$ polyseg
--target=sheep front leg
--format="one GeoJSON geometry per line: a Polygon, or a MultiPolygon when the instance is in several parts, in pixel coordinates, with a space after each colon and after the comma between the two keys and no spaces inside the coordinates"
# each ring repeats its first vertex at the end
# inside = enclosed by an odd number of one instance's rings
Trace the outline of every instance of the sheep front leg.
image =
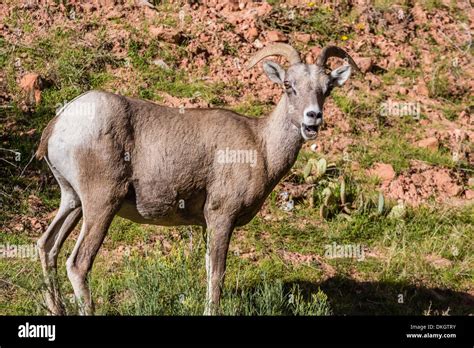
{"type": "Polygon", "coordinates": [[[206,301],[204,315],[216,315],[219,311],[219,305],[222,287],[223,287],[226,265],[226,261],[231,235],[234,227],[232,223],[228,221],[212,221],[207,225],[206,259],[207,284],[206,301]]]}

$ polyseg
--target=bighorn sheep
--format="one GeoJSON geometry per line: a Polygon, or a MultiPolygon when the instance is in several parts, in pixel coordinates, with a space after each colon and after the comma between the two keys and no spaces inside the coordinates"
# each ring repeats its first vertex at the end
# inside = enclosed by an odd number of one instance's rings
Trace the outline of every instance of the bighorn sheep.
{"type": "Polygon", "coordinates": [[[207,232],[207,249],[206,254],[207,288],[205,314],[216,314],[218,308],[226,265],[226,257],[233,228],[246,224],[254,217],[271,191],[292,166],[304,141],[315,138],[323,117],[323,104],[333,87],[342,85],[351,75],[351,67],[358,69],[351,57],[342,49],[332,46],[323,49],[316,64],[308,65],[301,62],[298,52],[288,44],[274,44],[259,51],[248,63],[248,70],[265,57],[279,55],[288,58],[290,65],[286,71],[275,62],[267,61],[262,65],[270,80],[283,87],[283,94],[278,104],[267,118],[250,118],[225,109],[186,109],[184,113],[178,109],[161,106],[149,101],[140,100],[100,91],[91,91],[81,95],[62,108],[44,130],[37,153],[38,158],[45,158],[61,188],[61,201],[58,213],[38,243],[47,291],[45,295],[48,308],[52,314],[64,314],[56,272],[58,252],[66,239],[82,216],[83,220],[81,231],[74,248],[66,263],[68,276],[80,305],[80,314],[93,314],[94,308],[86,278],[115,214],[136,222],[168,226],[185,225],[201,225],[207,232]],[[223,151],[253,151],[256,156],[253,164],[221,157],[223,151]],[[326,60],[333,55],[350,62],[328,73],[324,72],[326,60]]]}

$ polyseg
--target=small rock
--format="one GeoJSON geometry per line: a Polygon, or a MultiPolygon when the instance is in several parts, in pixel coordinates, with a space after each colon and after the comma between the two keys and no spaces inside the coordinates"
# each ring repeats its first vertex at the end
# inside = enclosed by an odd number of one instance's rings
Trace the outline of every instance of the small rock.
{"type": "Polygon", "coordinates": [[[383,184],[387,184],[395,178],[396,174],[391,164],[377,163],[376,163],[373,168],[368,171],[369,175],[375,176],[379,177],[382,180],[383,184]]]}
{"type": "Polygon", "coordinates": [[[428,96],[429,94],[429,90],[427,86],[426,87],[426,83],[422,82],[415,86],[415,90],[416,94],[420,95],[421,96],[428,96]]]}
{"type": "Polygon", "coordinates": [[[152,26],[148,28],[150,35],[154,37],[158,37],[162,35],[164,31],[165,30],[161,27],[152,26]]]}
{"type": "Polygon", "coordinates": [[[22,77],[19,83],[20,88],[25,92],[26,96],[26,103],[31,106],[39,103],[41,99],[41,89],[43,86],[41,77],[36,73],[28,73],[22,77]]]}
{"type": "Polygon", "coordinates": [[[438,139],[435,137],[430,137],[425,139],[424,139],[417,142],[417,146],[422,148],[426,148],[435,151],[438,149],[439,145],[438,139]]]}
{"type": "Polygon", "coordinates": [[[272,10],[272,6],[266,2],[262,2],[262,4],[258,7],[256,8],[256,12],[257,16],[261,17],[266,15],[270,13],[272,10]]]}
{"type": "Polygon", "coordinates": [[[252,42],[257,38],[259,34],[257,28],[253,27],[251,27],[246,31],[245,35],[244,35],[247,40],[247,41],[252,42]]]}
{"type": "Polygon", "coordinates": [[[137,0],[137,5],[140,6],[145,6],[153,9],[156,7],[148,1],[146,0],[137,0]]]}
{"type": "Polygon", "coordinates": [[[175,30],[171,29],[166,29],[163,27],[155,27],[153,26],[149,28],[149,32],[151,36],[155,39],[161,40],[170,43],[176,44],[180,44],[186,40],[186,38],[184,34],[175,30]]]}
{"type": "Polygon", "coordinates": [[[357,60],[357,64],[363,74],[370,71],[373,65],[373,61],[372,58],[368,57],[364,57],[357,60]]]}
{"type": "Polygon", "coordinates": [[[470,200],[474,199],[474,190],[471,190],[469,189],[465,191],[465,196],[467,200],[470,200]]]}
{"type": "Polygon", "coordinates": [[[443,187],[445,191],[449,197],[454,197],[459,195],[462,191],[462,187],[453,182],[451,182],[443,187]]]}
{"type": "Polygon", "coordinates": [[[169,70],[171,69],[168,64],[161,59],[156,59],[152,61],[153,64],[158,66],[165,70],[169,70]]]}
{"type": "Polygon", "coordinates": [[[406,207],[403,201],[401,200],[399,200],[398,204],[392,208],[389,214],[388,213],[388,218],[395,219],[403,219],[403,218],[406,214],[406,207]]]}
{"type": "Polygon", "coordinates": [[[231,11],[239,11],[240,9],[239,5],[239,1],[237,0],[228,0],[226,4],[226,8],[231,11]]]}
{"type": "Polygon", "coordinates": [[[268,31],[267,33],[267,37],[268,41],[275,42],[284,42],[288,41],[288,40],[284,34],[279,31],[268,31]]]}
{"type": "Polygon", "coordinates": [[[427,254],[429,255],[425,256],[425,260],[431,264],[437,269],[450,267],[452,264],[453,263],[449,260],[440,256],[432,254],[427,254]]]}
{"type": "Polygon", "coordinates": [[[296,33],[295,35],[295,39],[298,41],[303,42],[301,43],[308,44],[311,40],[311,35],[306,33],[296,33]]]}
{"type": "Polygon", "coordinates": [[[85,2],[82,6],[84,10],[84,12],[89,13],[91,13],[97,10],[97,7],[93,4],[85,2]]]}
{"type": "Polygon", "coordinates": [[[118,12],[120,11],[113,10],[109,12],[105,17],[106,20],[110,20],[117,19],[124,17],[124,13],[118,12]]]}
{"type": "Polygon", "coordinates": [[[253,42],[253,46],[258,49],[260,49],[264,47],[263,43],[258,39],[257,39],[253,42]]]}

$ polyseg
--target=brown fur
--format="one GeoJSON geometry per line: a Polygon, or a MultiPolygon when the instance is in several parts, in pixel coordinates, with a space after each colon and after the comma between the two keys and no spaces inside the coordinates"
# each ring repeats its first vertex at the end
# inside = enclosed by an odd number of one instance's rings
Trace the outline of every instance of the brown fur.
{"type": "MultiPolygon", "coordinates": [[[[318,104],[321,110],[329,80],[322,68],[296,63],[285,71],[275,64],[266,66],[270,78],[283,85],[283,79],[297,85],[297,94],[288,88],[275,109],[269,116],[257,119],[244,116],[225,109],[186,109],[183,114],[177,109],[161,106],[155,103],[104,92],[93,91],[79,97],[76,104],[70,103],[59,122],[58,131],[53,133],[56,117],[45,129],[38,153],[42,158],[47,154],[49,141],[51,168],[62,188],[61,206],[67,197],[75,199],[79,196],[83,217],[82,230],[67,264],[67,271],[76,296],[82,303],[81,311],[85,314],[93,314],[93,303],[87,283],[87,275],[113,218],[116,214],[140,223],[174,226],[179,225],[199,225],[207,230],[206,264],[208,280],[205,314],[217,313],[230,239],[234,228],[246,224],[254,217],[269,194],[294,163],[303,142],[303,122],[307,114],[307,106],[318,104]],[[251,165],[237,162],[223,163],[218,158],[218,152],[226,149],[254,151],[257,161],[251,165]],[[93,104],[94,113],[90,114],[73,113],[85,102],[93,104]],[[74,119],[82,128],[75,128],[74,119]]],[[[39,245],[46,254],[43,264],[45,270],[49,270],[47,262],[48,254],[48,240],[55,240],[60,227],[50,227],[39,245]]],[[[70,209],[62,209],[61,220],[74,213],[70,209]]],[[[53,302],[52,313],[60,312],[53,302]]],[[[59,219],[51,225],[60,225],[59,219]]]]}

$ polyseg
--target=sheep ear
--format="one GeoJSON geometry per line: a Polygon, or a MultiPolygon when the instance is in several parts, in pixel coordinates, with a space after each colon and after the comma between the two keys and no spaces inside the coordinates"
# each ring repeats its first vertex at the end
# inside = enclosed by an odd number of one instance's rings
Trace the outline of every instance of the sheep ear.
{"type": "Polygon", "coordinates": [[[332,85],[335,86],[341,86],[347,81],[351,74],[351,66],[349,65],[341,65],[343,66],[337,68],[330,73],[331,81],[332,85]]]}
{"type": "Polygon", "coordinates": [[[285,73],[284,69],[280,67],[277,63],[271,61],[267,61],[263,63],[263,68],[266,74],[270,80],[281,85],[282,85],[285,78],[285,73]]]}

